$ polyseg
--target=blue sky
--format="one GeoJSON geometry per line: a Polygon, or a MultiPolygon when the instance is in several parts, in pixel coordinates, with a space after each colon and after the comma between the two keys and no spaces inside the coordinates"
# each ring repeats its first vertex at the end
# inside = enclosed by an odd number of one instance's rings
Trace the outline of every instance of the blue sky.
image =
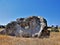
{"type": "Polygon", "coordinates": [[[31,16],[35,15],[36,16],[41,16],[45,18],[47,21],[49,26],[50,25],[60,25],[60,0],[0,0],[0,24],[2,24],[3,25],[8,23],[9,22],[16,20],[18,18],[31,16]]]}

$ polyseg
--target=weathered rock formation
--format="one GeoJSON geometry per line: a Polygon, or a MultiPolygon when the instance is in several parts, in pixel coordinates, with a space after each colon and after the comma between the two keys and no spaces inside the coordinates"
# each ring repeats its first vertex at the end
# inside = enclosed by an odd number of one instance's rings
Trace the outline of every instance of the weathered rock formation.
{"type": "Polygon", "coordinates": [[[31,16],[27,18],[19,18],[15,21],[11,22],[6,25],[5,31],[6,33],[4,34],[6,34],[19,37],[39,37],[45,34],[49,33],[49,31],[47,31],[47,23],[46,19],[42,18],[44,17],[36,16],[31,16]]]}

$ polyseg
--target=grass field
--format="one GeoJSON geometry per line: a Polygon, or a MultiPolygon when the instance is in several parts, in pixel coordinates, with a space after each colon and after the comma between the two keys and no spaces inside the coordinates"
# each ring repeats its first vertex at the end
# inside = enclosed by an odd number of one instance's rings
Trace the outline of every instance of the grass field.
{"type": "Polygon", "coordinates": [[[60,32],[51,32],[51,34],[49,38],[45,38],[41,39],[37,38],[22,38],[9,36],[4,35],[0,35],[0,45],[60,45],[60,32]]]}

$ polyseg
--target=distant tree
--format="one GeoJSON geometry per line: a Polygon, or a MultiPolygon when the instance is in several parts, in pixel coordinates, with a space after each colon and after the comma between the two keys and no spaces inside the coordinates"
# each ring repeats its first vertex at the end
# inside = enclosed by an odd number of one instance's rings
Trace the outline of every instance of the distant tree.
{"type": "Polygon", "coordinates": [[[58,25],[56,25],[55,30],[55,32],[59,32],[58,27],[58,25]]]}
{"type": "Polygon", "coordinates": [[[58,29],[58,25],[57,24],[55,28],[58,29]]]}
{"type": "Polygon", "coordinates": [[[51,30],[53,33],[54,29],[54,25],[51,26],[51,30]]]}
{"type": "Polygon", "coordinates": [[[54,27],[54,25],[50,26],[53,27],[54,27]]]}
{"type": "Polygon", "coordinates": [[[5,28],[5,26],[4,25],[0,25],[0,28],[5,28]]]}

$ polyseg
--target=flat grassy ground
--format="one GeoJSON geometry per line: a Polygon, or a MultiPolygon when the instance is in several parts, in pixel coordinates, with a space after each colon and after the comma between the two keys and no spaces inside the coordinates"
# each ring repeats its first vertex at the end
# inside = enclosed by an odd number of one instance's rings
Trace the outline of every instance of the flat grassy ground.
{"type": "Polygon", "coordinates": [[[49,38],[45,38],[41,39],[37,38],[20,38],[22,37],[18,38],[20,37],[15,37],[3,35],[0,35],[0,45],[60,45],[60,32],[51,32],[51,34],[49,38]]]}

